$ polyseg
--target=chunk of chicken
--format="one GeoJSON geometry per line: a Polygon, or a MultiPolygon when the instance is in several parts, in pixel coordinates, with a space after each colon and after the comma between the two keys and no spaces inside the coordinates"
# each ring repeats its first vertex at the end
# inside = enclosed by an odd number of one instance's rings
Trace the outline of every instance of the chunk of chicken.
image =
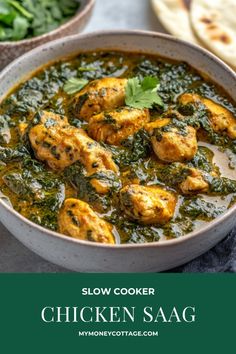
{"type": "Polygon", "coordinates": [[[81,118],[87,121],[94,115],[99,113],[103,111],[111,110],[120,106],[124,105],[125,101],[125,87],[127,83],[127,79],[117,78],[102,78],[104,79],[96,80],[91,82],[74,97],[73,102],[74,111],[77,117],[81,118]]]}
{"type": "MultiPolygon", "coordinates": [[[[45,119],[48,117],[48,113],[44,112],[39,123],[30,129],[29,134],[29,138],[37,158],[47,163],[49,167],[55,170],[62,170],[71,165],[77,161],[80,161],[89,176],[102,171],[118,173],[118,168],[112,159],[112,154],[101,146],[87,135],[85,131],[69,125],[67,119],[59,116],[50,114],[50,119],[45,119]]],[[[91,183],[98,193],[108,193],[107,185],[105,180],[92,179],[91,183]]]]}
{"type": "Polygon", "coordinates": [[[58,219],[59,231],[63,234],[79,239],[108,244],[114,244],[115,240],[112,231],[113,226],[101,218],[92,210],[88,204],[80,200],[71,198],[66,200],[59,213],[58,219]]]}
{"type": "Polygon", "coordinates": [[[159,129],[169,124],[171,120],[169,119],[171,118],[160,118],[156,120],[149,123],[145,125],[145,130],[151,135],[153,135],[155,130],[155,129],[159,129]]]}
{"type": "Polygon", "coordinates": [[[204,193],[208,191],[209,187],[209,185],[204,179],[201,172],[197,169],[193,168],[189,168],[189,174],[183,182],[179,186],[182,192],[182,193],[187,195],[189,194],[193,194],[204,193]]]}
{"type": "Polygon", "coordinates": [[[125,187],[120,191],[120,200],[122,208],[127,216],[131,219],[139,222],[145,224],[165,224],[173,217],[175,209],[176,203],[176,198],[174,194],[156,186],[142,186],[133,184],[125,187]]]}
{"type": "Polygon", "coordinates": [[[103,112],[90,118],[88,132],[90,136],[94,139],[98,141],[102,141],[109,144],[114,145],[120,145],[122,141],[126,139],[142,128],[150,119],[148,110],[141,110],[127,107],[123,107],[113,111],[103,112]]]}
{"type": "Polygon", "coordinates": [[[61,115],[48,111],[43,111],[39,113],[38,114],[36,118],[39,122],[40,123],[44,124],[46,127],[50,127],[56,125],[58,125],[62,127],[69,124],[66,116],[61,115]]]}
{"type": "Polygon", "coordinates": [[[195,94],[185,94],[180,97],[180,102],[184,105],[191,103],[196,103],[200,102],[204,105],[209,113],[209,117],[213,130],[218,133],[226,133],[230,139],[236,139],[236,120],[233,114],[229,110],[218,104],[209,99],[200,96],[195,94]]]}
{"type": "Polygon", "coordinates": [[[191,160],[195,155],[197,151],[198,147],[197,143],[196,130],[190,126],[186,126],[186,131],[179,131],[178,128],[172,127],[168,131],[164,131],[160,132],[160,135],[155,134],[151,139],[154,152],[160,160],[167,162],[182,162],[191,160]]]}
{"type": "Polygon", "coordinates": [[[17,131],[18,129],[18,133],[20,137],[20,138],[24,138],[23,137],[25,134],[27,130],[28,126],[28,124],[26,123],[20,123],[19,122],[18,127],[17,131]]]}

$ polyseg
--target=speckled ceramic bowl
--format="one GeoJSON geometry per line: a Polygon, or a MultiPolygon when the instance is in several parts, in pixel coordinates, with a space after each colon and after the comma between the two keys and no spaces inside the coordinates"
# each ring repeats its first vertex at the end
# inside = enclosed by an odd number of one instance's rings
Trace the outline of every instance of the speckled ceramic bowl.
{"type": "Polygon", "coordinates": [[[28,51],[40,45],[56,39],[64,37],[70,35],[79,33],[83,29],[90,19],[95,2],[95,0],[80,0],[81,4],[77,14],[68,21],[56,29],[48,33],[32,38],[19,41],[0,42],[0,71],[8,64],[12,61],[28,51]]]}
{"type": "MultiPolygon", "coordinates": [[[[180,238],[167,241],[163,241],[146,244],[106,245],[77,240],[45,229],[29,221],[15,211],[0,199],[0,220],[16,238],[33,251],[52,262],[72,270],[88,272],[150,272],[166,270],[189,261],[207,251],[225,237],[235,224],[236,210],[236,205],[231,208],[224,214],[200,229],[180,238]]],[[[187,62],[192,66],[208,76],[224,88],[232,98],[236,101],[236,74],[220,60],[204,49],[166,35],[148,32],[136,31],[120,32],[109,32],[72,36],[46,44],[26,54],[7,67],[0,75],[0,97],[4,97],[13,86],[38,68],[47,63],[78,52],[89,51],[99,49],[109,50],[116,49],[124,51],[135,51],[159,55],[169,58],[187,62]]]]}

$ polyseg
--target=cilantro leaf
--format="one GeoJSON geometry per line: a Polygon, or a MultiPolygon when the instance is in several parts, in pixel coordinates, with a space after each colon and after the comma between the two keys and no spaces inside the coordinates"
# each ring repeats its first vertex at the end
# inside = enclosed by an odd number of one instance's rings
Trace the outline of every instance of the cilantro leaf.
{"type": "Polygon", "coordinates": [[[70,95],[74,94],[78,92],[84,87],[88,84],[89,81],[85,79],[79,78],[70,78],[65,84],[63,88],[63,89],[66,93],[70,95]]]}
{"type": "Polygon", "coordinates": [[[159,87],[159,80],[157,78],[149,76],[148,76],[144,78],[141,83],[141,86],[143,90],[151,90],[149,89],[157,90],[159,87]]]}
{"type": "Polygon", "coordinates": [[[159,87],[159,81],[156,77],[147,76],[141,81],[136,77],[128,80],[125,92],[126,97],[125,99],[126,105],[135,108],[139,109],[148,108],[152,108],[155,103],[160,106],[164,106],[161,98],[158,94],[157,91],[159,87]]]}
{"type": "Polygon", "coordinates": [[[28,21],[23,17],[19,16],[15,18],[13,22],[13,31],[12,36],[13,40],[20,40],[24,38],[27,32],[29,26],[28,21]]]}

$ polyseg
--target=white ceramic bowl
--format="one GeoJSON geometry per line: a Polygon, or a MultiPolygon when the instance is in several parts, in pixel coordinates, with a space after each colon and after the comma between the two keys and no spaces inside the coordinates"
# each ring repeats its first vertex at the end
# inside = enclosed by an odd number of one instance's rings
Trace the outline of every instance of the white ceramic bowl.
{"type": "MultiPolygon", "coordinates": [[[[177,239],[146,244],[128,245],[105,245],[76,240],[45,229],[29,221],[0,200],[0,219],[13,235],[26,246],[47,260],[72,270],[86,272],[150,272],[166,270],[180,265],[195,258],[208,250],[224,238],[234,225],[236,213],[236,206],[232,207],[227,212],[210,223],[205,227],[177,239]]],[[[79,52],[101,49],[108,50],[115,49],[125,51],[133,51],[154,54],[169,58],[187,62],[194,68],[198,69],[224,88],[231,97],[236,101],[236,75],[228,66],[204,49],[166,35],[155,33],[139,31],[120,31],[118,32],[104,32],[73,36],[64,38],[39,47],[24,55],[7,67],[0,75],[0,97],[4,97],[11,88],[38,68],[45,64],[79,52]]]]}

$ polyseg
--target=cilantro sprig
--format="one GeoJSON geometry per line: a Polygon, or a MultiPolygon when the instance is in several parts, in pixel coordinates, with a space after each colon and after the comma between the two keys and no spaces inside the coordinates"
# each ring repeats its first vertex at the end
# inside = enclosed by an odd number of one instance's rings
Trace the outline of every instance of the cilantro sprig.
{"type": "MultiPolygon", "coordinates": [[[[140,109],[151,108],[155,105],[164,106],[161,98],[157,92],[159,88],[159,80],[154,77],[148,76],[141,80],[136,77],[129,79],[128,80],[125,90],[125,104],[130,107],[140,109]]],[[[89,80],[81,78],[70,78],[65,84],[63,88],[66,93],[72,95],[78,92],[84,88],[89,82],[89,80]]]]}
{"type": "Polygon", "coordinates": [[[63,88],[63,89],[68,95],[72,95],[80,91],[84,87],[88,84],[89,81],[87,79],[79,78],[70,78],[65,84],[63,88]]]}
{"type": "Polygon", "coordinates": [[[126,97],[125,100],[126,105],[137,109],[152,108],[156,104],[163,107],[163,102],[161,98],[157,92],[159,88],[159,81],[156,77],[147,76],[141,81],[136,77],[129,79],[126,87],[125,92],[126,97]]]}

